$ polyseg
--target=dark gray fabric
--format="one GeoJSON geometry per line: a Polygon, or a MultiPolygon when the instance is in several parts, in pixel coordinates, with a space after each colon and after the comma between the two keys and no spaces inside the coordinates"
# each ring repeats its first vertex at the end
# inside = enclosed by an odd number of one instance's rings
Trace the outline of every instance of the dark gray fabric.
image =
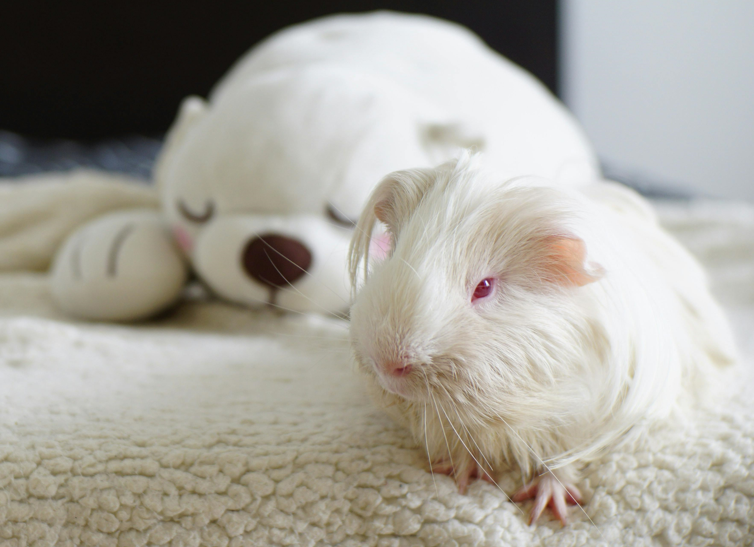
{"type": "MultiPolygon", "coordinates": [[[[14,133],[0,130],[0,177],[11,177],[49,171],[64,171],[80,167],[86,167],[131,175],[151,183],[151,172],[157,155],[162,145],[162,139],[158,137],[133,136],[87,144],[68,140],[42,141],[24,138],[14,133]]],[[[603,162],[603,170],[606,178],[620,182],[638,191],[647,197],[659,199],[690,199],[699,195],[682,185],[654,180],[640,173],[617,168],[608,162],[603,162]]]]}
{"type": "Polygon", "coordinates": [[[0,177],[12,177],[50,171],[65,171],[82,167],[129,174],[145,181],[150,181],[154,161],[162,145],[161,138],[134,136],[88,144],[67,140],[41,141],[24,138],[16,134],[0,130],[0,177]]]}

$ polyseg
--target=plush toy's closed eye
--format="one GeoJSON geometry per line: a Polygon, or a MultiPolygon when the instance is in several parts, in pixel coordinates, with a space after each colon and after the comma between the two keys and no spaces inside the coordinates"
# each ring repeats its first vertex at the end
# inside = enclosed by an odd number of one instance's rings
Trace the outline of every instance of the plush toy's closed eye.
{"type": "Polygon", "coordinates": [[[211,200],[206,200],[203,211],[197,212],[193,212],[185,203],[182,199],[179,199],[177,203],[177,207],[182,216],[187,220],[194,223],[204,223],[210,220],[214,214],[215,210],[215,203],[211,200]]]}
{"type": "Polygon", "coordinates": [[[327,217],[337,224],[344,227],[353,229],[357,226],[357,221],[349,218],[341,211],[333,205],[328,203],[325,210],[327,217]]]}

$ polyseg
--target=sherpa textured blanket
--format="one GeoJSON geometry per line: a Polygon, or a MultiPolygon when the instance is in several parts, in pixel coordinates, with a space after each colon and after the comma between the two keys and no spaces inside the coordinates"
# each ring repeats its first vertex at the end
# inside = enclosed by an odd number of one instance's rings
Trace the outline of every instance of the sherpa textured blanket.
{"type": "MultiPolygon", "coordinates": [[[[615,450],[585,469],[583,512],[573,508],[567,528],[545,517],[534,527],[527,526],[523,508],[508,501],[502,491],[482,481],[472,485],[467,495],[459,495],[450,477],[429,475],[425,454],[402,429],[370,404],[351,364],[344,321],[311,316],[283,316],[255,312],[199,298],[191,299],[166,316],[147,324],[128,326],[76,323],[53,309],[44,273],[0,273],[0,544],[9,546],[82,545],[103,547],[293,545],[460,545],[513,546],[642,545],[740,546],[754,544],[754,207],[726,203],[694,202],[661,205],[661,219],[708,266],[714,287],[735,325],[744,358],[726,393],[711,409],[698,409],[684,419],[663,423],[640,441],[615,450]]],[[[521,479],[514,470],[502,476],[501,489],[511,494],[521,479]]],[[[7,185],[2,196],[12,195],[19,187],[7,185]]]]}

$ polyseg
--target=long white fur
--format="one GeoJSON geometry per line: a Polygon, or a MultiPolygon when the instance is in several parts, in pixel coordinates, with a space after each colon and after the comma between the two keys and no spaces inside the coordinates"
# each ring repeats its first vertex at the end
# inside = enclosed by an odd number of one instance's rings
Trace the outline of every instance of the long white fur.
{"type": "Polygon", "coordinates": [[[704,272],[693,258],[657,224],[649,206],[634,192],[603,182],[578,189],[556,187],[545,180],[526,177],[505,182],[480,169],[480,155],[466,155],[434,169],[397,172],[386,177],[374,191],[359,223],[349,252],[355,297],[351,312],[351,338],[357,360],[377,403],[409,427],[434,461],[452,460],[459,469],[481,464],[494,470],[513,462],[527,475],[557,468],[561,477],[574,479],[577,465],[592,459],[639,424],[667,415],[683,393],[698,393],[713,370],[735,362],[735,350],[725,318],[709,292],[704,272]],[[583,286],[568,286],[537,276],[541,249],[536,243],[549,236],[583,240],[587,252],[584,267],[596,280],[583,286]],[[369,244],[379,216],[392,236],[392,252],[383,262],[369,261],[369,244]],[[493,276],[502,278],[494,298],[473,306],[470,297],[480,279],[493,276]],[[397,379],[378,373],[378,363],[397,359],[414,366],[411,376],[397,379]]]}

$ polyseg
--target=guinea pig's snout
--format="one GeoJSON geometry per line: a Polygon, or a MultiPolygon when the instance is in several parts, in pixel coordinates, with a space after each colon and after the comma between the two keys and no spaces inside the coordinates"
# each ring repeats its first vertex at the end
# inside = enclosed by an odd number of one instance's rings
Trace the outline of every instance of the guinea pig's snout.
{"type": "Polygon", "coordinates": [[[414,399],[416,396],[415,384],[414,365],[408,363],[404,360],[398,359],[393,360],[388,360],[375,363],[378,373],[379,381],[383,388],[389,392],[407,399],[414,399]]]}
{"type": "Polygon", "coordinates": [[[244,270],[250,277],[267,286],[278,289],[288,286],[306,274],[312,262],[312,255],[309,249],[300,241],[284,236],[276,234],[264,234],[250,240],[244,248],[241,259],[244,270]]]}
{"type": "Polygon", "coordinates": [[[389,361],[382,363],[380,367],[384,373],[390,376],[398,378],[406,376],[412,371],[412,365],[401,361],[389,361]]]}

